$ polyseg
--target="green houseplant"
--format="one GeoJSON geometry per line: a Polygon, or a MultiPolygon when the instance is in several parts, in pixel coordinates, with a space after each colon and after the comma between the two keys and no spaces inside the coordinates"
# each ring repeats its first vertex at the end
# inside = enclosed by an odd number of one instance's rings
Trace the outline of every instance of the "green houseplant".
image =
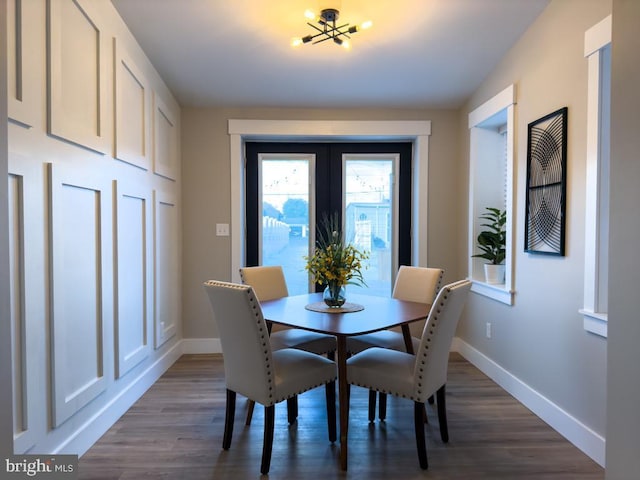
{"type": "Polygon", "coordinates": [[[476,257],[483,258],[489,262],[485,267],[485,272],[487,283],[503,283],[504,279],[504,267],[503,263],[506,256],[506,210],[492,207],[486,207],[486,212],[478,217],[485,222],[480,225],[487,228],[480,232],[477,238],[477,247],[482,252],[471,256],[476,257]]]}

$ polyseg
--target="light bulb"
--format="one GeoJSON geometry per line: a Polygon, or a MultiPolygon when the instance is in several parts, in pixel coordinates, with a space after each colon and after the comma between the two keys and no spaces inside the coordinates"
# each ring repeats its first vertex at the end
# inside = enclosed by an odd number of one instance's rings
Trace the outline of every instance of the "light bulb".
{"type": "Polygon", "coordinates": [[[304,16],[308,19],[310,20],[314,20],[316,19],[316,15],[312,10],[308,9],[304,12],[304,16]]]}
{"type": "Polygon", "coordinates": [[[368,28],[372,27],[372,21],[369,20],[364,22],[360,25],[360,28],[364,30],[364,29],[368,29],[368,28]]]}
{"type": "Polygon", "coordinates": [[[341,45],[344,49],[349,50],[351,49],[351,45],[349,40],[344,40],[342,44],[341,45]]]}
{"type": "Polygon", "coordinates": [[[293,47],[297,47],[301,45],[302,45],[303,42],[301,38],[293,38],[291,41],[291,46],[293,47]]]}

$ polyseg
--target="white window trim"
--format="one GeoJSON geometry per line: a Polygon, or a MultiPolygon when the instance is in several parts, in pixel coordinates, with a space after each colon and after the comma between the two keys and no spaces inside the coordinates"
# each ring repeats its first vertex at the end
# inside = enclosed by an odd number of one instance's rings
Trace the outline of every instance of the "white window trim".
{"type": "Polygon", "coordinates": [[[318,141],[334,140],[341,141],[413,141],[412,230],[412,265],[427,266],[428,180],[428,157],[429,137],[431,133],[431,121],[335,121],[263,120],[243,120],[229,119],[228,130],[230,140],[231,186],[231,268],[230,276],[233,282],[240,282],[239,269],[242,264],[245,250],[244,199],[244,145],[245,141],[291,140],[318,141]]]}
{"type": "Polygon", "coordinates": [[[472,291],[508,305],[513,305],[514,287],[514,257],[513,253],[514,237],[513,220],[514,214],[513,201],[515,181],[514,174],[514,138],[515,116],[516,92],[515,85],[512,84],[470,113],[468,117],[468,126],[472,135],[472,129],[477,127],[489,118],[506,109],[507,124],[506,141],[506,204],[507,216],[506,229],[507,235],[506,239],[505,280],[504,285],[493,285],[472,278],[473,266],[473,259],[471,255],[475,247],[473,209],[474,203],[474,187],[473,183],[475,163],[470,155],[469,176],[470,180],[469,189],[469,253],[468,266],[469,278],[472,282],[472,291]]]}
{"type": "Polygon", "coordinates": [[[587,136],[586,172],[585,237],[584,305],[580,312],[584,317],[584,330],[607,338],[607,312],[597,312],[598,281],[599,219],[599,208],[600,198],[593,192],[599,192],[600,136],[600,90],[602,49],[611,44],[612,16],[610,15],[585,32],[585,42],[584,55],[588,60],[587,136]]]}

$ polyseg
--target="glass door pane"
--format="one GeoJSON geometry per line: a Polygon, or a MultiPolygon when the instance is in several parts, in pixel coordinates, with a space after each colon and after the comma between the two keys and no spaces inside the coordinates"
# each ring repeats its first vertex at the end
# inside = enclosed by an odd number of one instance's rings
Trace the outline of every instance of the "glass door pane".
{"type": "Polygon", "coordinates": [[[261,265],[281,265],[284,271],[290,296],[309,292],[309,277],[304,268],[305,264],[304,257],[309,255],[310,247],[313,243],[313,232],[309,229],[312,198],[310,189],[314,159],[314,155],[286,154],[260,154],[259,209],[262,213],[261,217],[259,251],[261,265]]]}
{"type": "Polygon", "coordinates": [[[352,285],[347,286],[347,295],[351,292],[373,295],[389,296],[392,290],[393,272],[395,271],[397,219],[397,202],[395,184],[395,173],[398,156],[393,154],[369,155],[348,155],[343,155],[344,210],[343,215],[346,240],[353,243],[358,249],[369,252],[368,267],[363,273],[367,286],[364,288],[352,285]]]}

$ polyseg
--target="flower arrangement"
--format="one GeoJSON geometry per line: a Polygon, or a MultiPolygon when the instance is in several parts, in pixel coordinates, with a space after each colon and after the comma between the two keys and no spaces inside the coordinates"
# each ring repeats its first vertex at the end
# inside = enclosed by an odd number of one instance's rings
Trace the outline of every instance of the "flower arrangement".
{"type": "Polygon", "coordinates": [[[330,217],[325,215],[319,229],[313,256],[304,257],[307,262],[305,268],[312,276],[315,283],[326,286],[324,300],[330,306],[340,307],[345,302],[344,291],[344,285],[351,284],[366,286],[362,271],[366,267],[363,262],[369,258],[367,252],[360,251],[350,243],[345,243],[340,227],[337,214],[330,217]]]}

